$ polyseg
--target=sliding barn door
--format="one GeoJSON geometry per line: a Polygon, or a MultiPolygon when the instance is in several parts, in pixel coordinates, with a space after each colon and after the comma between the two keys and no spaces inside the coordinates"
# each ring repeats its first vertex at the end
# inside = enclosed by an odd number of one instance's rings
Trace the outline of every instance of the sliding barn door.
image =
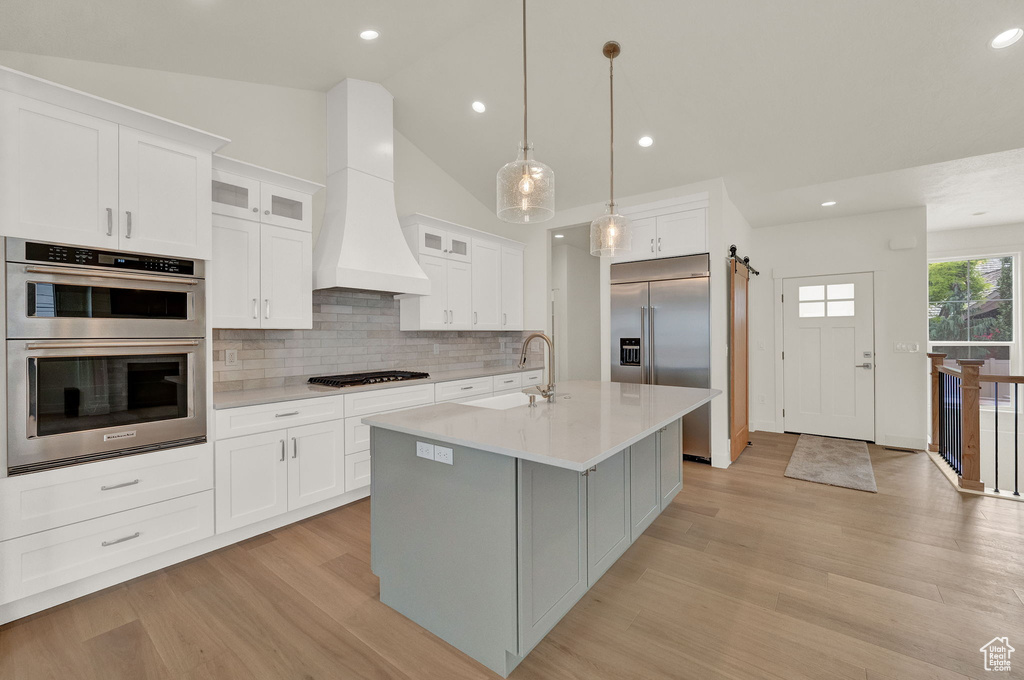
{"type": "Polygon", "coordinates": [[[749,352],[748,329],[748,297],[749,269],[735,260],[731,260],[730,309],[730,399],[729,410],[730,444],[731,460],[735,461],[747,446],[749,441],[749,352]]]}

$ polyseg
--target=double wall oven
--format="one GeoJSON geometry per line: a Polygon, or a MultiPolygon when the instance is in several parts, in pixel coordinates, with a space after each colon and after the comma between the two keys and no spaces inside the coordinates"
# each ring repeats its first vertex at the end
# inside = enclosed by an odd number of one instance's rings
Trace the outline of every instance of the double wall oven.
{"type": "Polygon", "coordinates": [[[201,442],[206,440],[206,392],[205,287],[203,262],[90,249],[8,238],[6,270],[7,333],[8,473],[13,475],[90,461],[201,442]]]}

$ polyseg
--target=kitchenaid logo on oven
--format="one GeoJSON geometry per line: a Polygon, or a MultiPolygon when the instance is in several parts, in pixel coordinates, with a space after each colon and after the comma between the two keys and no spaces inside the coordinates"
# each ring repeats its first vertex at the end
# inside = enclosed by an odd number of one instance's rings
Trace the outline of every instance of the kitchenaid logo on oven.
{"type": "Polygon", "coordinates": [[[123,439],[132,438],[136,437],[136,429],[131,431],[127,431],[115,433],[106,434],[102,437],[104,442],[123,439]]]}
{"type": "Polygon", "coordinates": [[[1004,636],[995,638],[980,648],[984,656],[984,671],[1010,672],[1011,668],[1011,655],[1015,650],[1009,643],[1008,638],[1004,636]]]}

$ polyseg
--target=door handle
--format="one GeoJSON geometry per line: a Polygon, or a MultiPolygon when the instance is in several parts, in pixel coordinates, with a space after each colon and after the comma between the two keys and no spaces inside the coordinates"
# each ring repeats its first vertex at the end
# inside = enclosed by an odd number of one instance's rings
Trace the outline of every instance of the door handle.
{"type": "Polygon", "coordinates": [[[647,384],[646,346],[647,340],[646,334],[647,322],[647,306],[641,306],[640,346],[640,350],[641,384],[647,384]]]}
{"type": "Polygon", "coordinates": [[[655,251],[655,246],[654,248],[655,240],[654,238],[651,238],[650,250],[653,254],[655,251]]]}
{"type": "Polygon", "coordinates": [[[284,439],[280,440],[281,447],[281,451],[280,462],[284,462],[286,455],[286,443],[284,439]]]}
{"type": "Polygon", "coordinates": [[[257,297],[252,299],[253,307],[253,317],[254,319],[258,319],[258,301],[257,297]]]}
{"type": "Polygon", "coordinates": [[[861,364],[855,365],[855,368],[860,368],[869,369],[873,368],[871,363],[863,363],[861,364]]]}
{"type": "Polygon", "coordinates": [[[106,235],[111,237],[113,228],[113,208],[106,208],[107,216],[107,230],[106,235]]]}
{"type": "Polygon", "coordinates": [[[476,312],[473,313],[474,319],[474,324],[478,323],[478,313],[476,312]]]}
{"type": "Polygon", "coordinates": [[[293,453],[292,457],[293,459],[297,458],[298,453],[297,444],[297,438],[293,437],[291,440],[292,442],[293,453]]]}
{"type": "Polygon", "coordinates": [[[649,372],[649,384],[654,384],[655,376],[655,352],[654,327],[654,323],[653,319],[655,307],[652,305],[649,310],[648,315],[649,361],[648,360],[649,372]]]}
{"type": "Polygon", "coordinates": [[[60,267],[29,265],[25,267],[25,273],[47,274],[58,276],[73,276],[91,278],[113,279],[154,283],[164,283],[195,286],[199,284],[198,280],[155,275],[135,274],[111,271],[107,272],[98,272],[90,270],[77,270],[60,267]]]}
{"type": "Polygon", "coordinates": [[[265,305],[265,318],[270,319],[271,314],[271,310],[270,299],[267,297],[264,301],[265,305]]]}
{"type": "Polygon", "coordinates": [[[662,241],[661,237],[658,237],[657,241],[658,245],[658,250],[659,252],[662,250],[662,246],[661,241],[662,241]]]}
{"type": "Polygon", "coordinates": [[[131,211],[126,211],[126,238],[131,238],[132,228],[132,215],[131,211]]]}

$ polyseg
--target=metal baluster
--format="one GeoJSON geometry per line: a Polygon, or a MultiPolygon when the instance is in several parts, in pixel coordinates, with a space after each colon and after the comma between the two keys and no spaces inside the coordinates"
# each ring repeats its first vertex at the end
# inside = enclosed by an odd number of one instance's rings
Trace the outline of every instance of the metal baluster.
{"type": "Polygon", "coordinates": [[[939,455],[945,459],[945,437],[944,396],[944,374],[939,373],[938,388],[938,397],[939,403],[938,414],[939,418],[938,439],[937,443],[939,455]]]}
{"type": "Polygon", "coordinates": [[[1018,383],[1014,383],[1014,474],[1014,496],[1020,496],[1019,489],[1019,456],[1018,447],[1019,435],[1018,424],[1019,420],[1018,383]]]}
{"type": "Polygon", "coordinates": [[[995,453],[995,467],[994,492],[999,493],[998,477],[999,473],[999,401],[999,382],[994,382],[995,392],[994,425],[995,453]]]}
{"type": "Polygon", "coordinates": [[[962,475],[963,437],[963,416],[962,399],[963,395],[962,388],[962,377],[958,377],[955,381],[957,386],[956,393],[957,400],[956,403],[956,420],[957,432],[956,436],[957,448],[957,471],[958,475],[962,475]]]}

